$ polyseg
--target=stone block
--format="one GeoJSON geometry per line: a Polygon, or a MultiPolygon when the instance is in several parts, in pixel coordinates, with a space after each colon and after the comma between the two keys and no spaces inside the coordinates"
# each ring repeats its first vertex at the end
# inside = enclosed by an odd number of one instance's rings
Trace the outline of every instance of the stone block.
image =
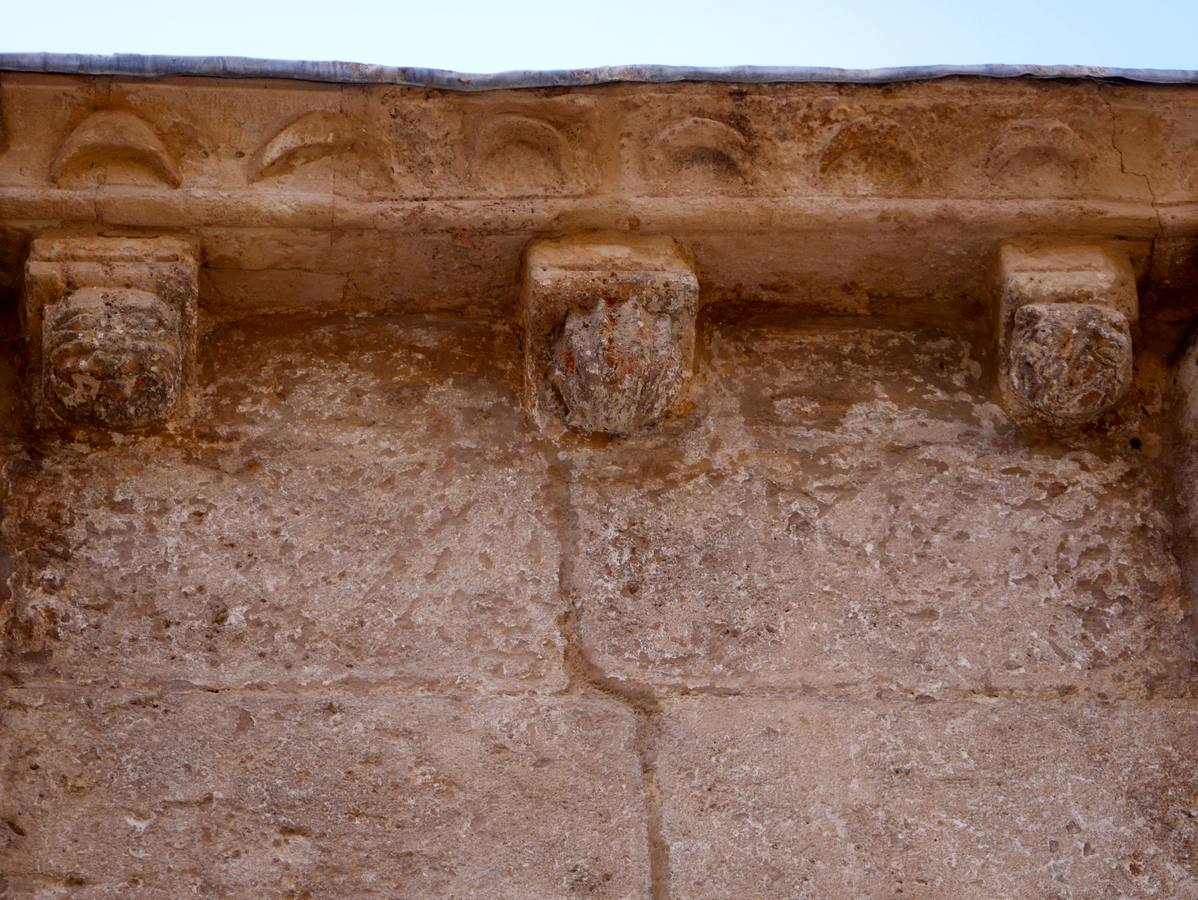
{"type": "Polygon", "coordinates": [[[575,452],[571,499],[579,527],[569,588],[579,600],[579,641],[592,662],[608,676],[656,690],[847,689],[948,697],[974,693],[1098,690],[1116,697],[1193,694],[1192,637],[1183,618],[1178,570],[1171,556],[1164,478],[1134,449],[1040,446],[1021,440],[986,394],[981,369],[968,342],[950,332],[815,324],[808,327],[712,328],[703,349],[702,408],[663,433],[575,452]]]}
{"type": "Polygon", "coordinates": [[[586,432],[628,434],[655,424],[684,401],[684,391],[693,366],[695,318],[698,304],[698,282],[682,249],[668,238],[621,236],[617,238],[582,238],[535,243],[527,249],[522,296],[525,400],[535,420],[543,424],[556,420],[586,432]]]}
{"type": "Polygon", "coordinates": [[[1026,427],[1060,433],[1090,423],[1116,407],[1131,386],[1134,357],[1133,336],[1138,326],[1138,300],[1134,273],[1126,253],[1118,248],[1094,244],[1059,244],[1040,242],[1010,242],[1000,249],[997,294],[1000,396],[1011,417],[1026,427]]]}
{"type": "Polygon", "coordinates": [[[557,581],[560,555],[544,460],[512,388],[518,356],[491,324],[417,318],[324,319],[285,326],[270,320],[216,329],[205,342],[197,442],[181,448],[151,435],[110,445],[50,442],[38,459],[13,459],[1,542],[12,554],[11,604],[3,606],[5,667],[26,679],[98,683],[316,686],[338,681],[549,692],[566,687],[559,619],[566,609],[557,581]]]}
{"type": "Polygon", "coordinates": [[[63,234],[34,239],[26,266],[23,319],[30,364],[31,398],[41,426],[78,426],[118,430],[136,429],[161,423],[183,411],[194,372],[198,286],[198,248],[194,241],[175,237],[98,237],[63,234]]]}
{"type": "Polygon", "coordinates": [[[387,692],[221,693],[12,689],[0,700],[0,870],[15,895],[94,897],[559,897],[642,898],[648,896],[647,837],[634,716],[613,703],[568,699],[405,696],[387,692]]]}
{"type": "Polygon", "coordinates": [[[1093,701],[852,702],[742,697],[681,699],[666,704],[659,732],[657,783],[662,799],[662,842],[668,851],[672,898],[806,897],[1188,897],[1198,895],[1198,831],[1191,811],[1198,782],[1192,762],[1198,750],[1198,708],[1191,702],[1108,703],[1093,701]]]}

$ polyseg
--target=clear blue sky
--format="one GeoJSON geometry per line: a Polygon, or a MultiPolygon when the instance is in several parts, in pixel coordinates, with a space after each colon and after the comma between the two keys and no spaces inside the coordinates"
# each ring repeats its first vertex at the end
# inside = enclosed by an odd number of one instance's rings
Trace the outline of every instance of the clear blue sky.
{"type": "Polygon", "coordinates": [[[346,60],[486,72],[520,68],[564,68],[627,63],[652,63],[718,66],[739,64],[862,67],[925,64],[1023,63],[1198,69],[1198,0],[988,0],[836,0],[787,2],[758,0],[534,0],[438,0],[374,2],[363,0],[294,0],[285,4],[255,0],[57,0],[51,3],[3,0],[0,16],[0,51],[124,52],[346,60]]]}

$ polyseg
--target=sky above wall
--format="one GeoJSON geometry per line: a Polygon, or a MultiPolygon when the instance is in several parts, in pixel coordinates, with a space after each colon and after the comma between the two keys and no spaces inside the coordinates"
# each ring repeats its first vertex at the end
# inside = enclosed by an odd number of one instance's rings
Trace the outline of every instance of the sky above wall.
{"type": "Polygon", "coordinates": [[[531,0],[442,0],[371,2],[364,0],[294,0],[285,4],[252,0],[130,0],[57,0],[52,4],[6,0],[0,18],[0,51],[230,55],[319,60],[334,59],[392,65],[446,68],[475,72],[645,63],[701,66],[766,65],[869,67],[934,64],[1028,63],[1198,70],[1198,0],[1142,0],[1138,3],[1096,0],[828,0],[824,2],[749,0],[531,0]]]}

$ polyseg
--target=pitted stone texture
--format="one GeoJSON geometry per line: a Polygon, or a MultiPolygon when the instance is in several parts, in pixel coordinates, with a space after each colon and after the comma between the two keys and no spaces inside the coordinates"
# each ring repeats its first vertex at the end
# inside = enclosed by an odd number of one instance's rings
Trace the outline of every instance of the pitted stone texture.
{"type": "Polygon", "coordinates": [[[683,366],[668,317],[650,314],[634,299],[612,304],[601,298],[591,310],[570,310],[562,334],[554,348],[551,379],[568,409],[567,424],[584,431],[625,434],[655,423],[670,409],[681,389],[684,375],[683,366]]]}
{"type": "Polygon", "coordinates": [[[674,242],[666,238],[622,235],[617,238],[591,237],[533,243],[526,252],[521,303],[524,332],[524,397],[533,419],[543,426],[558,420],[584,431],[624,434],[641,430],[682,406],[685,384],[692,370],[698,285],[689,260],[674,242]]]}
{"type": "Polygon", "coordinates": [[[656,757],[673,898],[920,896],[924,897],[1189,897],[1198,895],[1198,830],[1191,812],[1198,782],[1192,762],[1198,752],[1198,707],[1187,701],[1141,703],[994,701],[941,703],[885,702],[827,702],[778,698],[681,699],[665,706],[656,757]]]}
{"type": "Polygon", "coordinates": [[[513,340],[491,323],[412,318],[257,323],[220,330],[207,341],[203,358],[206,391],[198,416],[206,428],[184,443],[146,438],[99,447],[52,442],[36,456],[18,456],[6,470],[11,493],[2,540],[13,556],[12,598],[4,608],[7,665],[24,677],[107,683],[318,684],[347,679],[426,685],[479,685],[501,690],[556,691],[566,684],[558,619],[565,610],[557,586],[560,541],[552,526],[545,469],[511,386],[518,357],[513,340]]]}
{"type": "Polygon", "coordinates": [[[127,897],[537,897],[647,898],[647,843],[634,717],[615,703],[567,699],[407,697],[387,692],[219,693],[11,689],[4,695],[0,750],[2,778],[0,868],[14,896],[127,897]]]}
{"type": "Polygon", "coordinates": [[[1134,354],[1131,335],[1126,316],[1121,312],[1092,304],[1026,304],[1015,311],[1009,345],[1006,374],[1010,401],[1023,414],[1029,414],[1047,423],[1068,426],[1084,424],[1111,410],[1125,395],[1131,383],[1134,354]]]}
{"type": "Polygon", "coordinates": [[[1164,474],[1145,456],[1153,438],[1143,431],[1144,448],[1034,445],[1021,438],[987,396],[969,343],[950,332],[833,324],[715,328],[704,340],[702,403],[694,416],[659,435],[570,451],[575,468],[571,496],[578,523],[570,589],[578,601],[580,646],[600,672],[654,689],[836,688],[868,696],[881,689],[946,698],[980,693],[1097,692],[1117,697],[1184,696],[1194,694],[1194,641],[1182,616],[1178,570],[1169,553],[1170,525],[1164,509],[1164,474]]]}
{"type": "Polygon", "coordinates": [[[1005,243],[999,252],[997,316],[1001,399],[1009,414],[1026,429],[1066,432],[1096,420],[1116,407],[1125,396],[1131,383],[1134,359],[1133,336],[1138,329],[1138,299],[1134,272],[1125,249],[1115,246],[1026,241],[1005,243]]]}
{"type": "Polygon", "coordinates": [[[68,233],[50,233],[33,241],[26,266],[23,307],[24,330],[30,359],[31,395],[39,424],[46,426],[66,425],[115,430],[137,429],[166,421],[179,411],[194,377],[198,281],[198,247],[194,241],[173,237],[105,237],[68,233]]]}
{"type": "Polygon", "coordinates": [[[43,325],[43,371],[44,399],[63,419],[101,427],[140,428],[170,416],[181,393],[182,365],[178,313],[152,293],[131,289],[83,288],[46,310],[43,325]]]}

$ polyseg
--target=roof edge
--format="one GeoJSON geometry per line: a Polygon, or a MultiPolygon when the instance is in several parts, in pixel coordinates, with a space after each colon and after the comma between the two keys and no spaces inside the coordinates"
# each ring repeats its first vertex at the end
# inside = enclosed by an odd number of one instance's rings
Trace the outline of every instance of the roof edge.
{"type": "Polygon", "coordinates": [[[302,61],[236,57],[122,54],[102,55],[50,53],[0,53],[0,72],[42,73],[160,78],[182,76],[236,78],[270,78],[346,84],[386,84],[453,91],[474,92],[528,88],[573,87],[618,83],[720,82],[742,84],[795,83],[840,83],[875,84],[931,80],[950,77],[995,78],[1084,79],[1165,85],[1198,84],[1198,70],[1178,70],[996,64],[961,66],[942,65],[860,69],[756,66],[706,67],[631,65],[561,70],[521,70],[487,74],[414,67],[397,67],[338,61],[302,61]]]}

